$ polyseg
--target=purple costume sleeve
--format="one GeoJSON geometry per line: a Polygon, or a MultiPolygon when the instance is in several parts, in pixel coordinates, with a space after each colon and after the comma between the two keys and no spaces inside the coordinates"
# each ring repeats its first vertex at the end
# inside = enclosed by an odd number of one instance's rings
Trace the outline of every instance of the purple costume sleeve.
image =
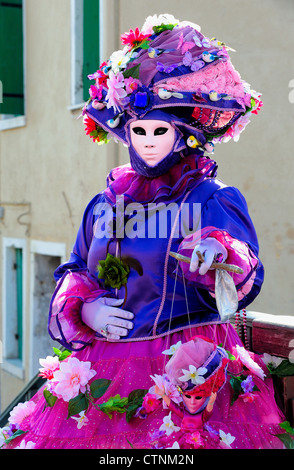
{"type": "MultiPolygon", "coordinates": [[[[216,192],[203,208],[202,215],[202,229],[184,238],[179,247],[179,253],[185,256],[191,257],[194,247],[209,236],[215,238],[227,248],[228,255],[226,263],[236,265],[243,269],[243,274],[230,273],[236,286],[238,295],[239,302],[249,294],[254,295],[254,289],[259,289],[263,279],[263,268],[258,258],[258,243],[254,227],[248,213],[246,201],[241,194],[236,188],[227,187],[216,192]]],[[[189,271],[189,264],[181,262],[181,266],[187,280],[194,282],[214,295],[215,279],[215,270],[210,270],[204,275],[200,275],[198,270],[193,273],[189,271]]]]}
{"type": "Polygon", "coordinates": [[[59,281],[51,301],[49,317],[49,332],[52,338],[58,341],[66,348],[72,350],[78,350],[82,349],[93,342],[96,332],[91,329],[82,322],[80,313],[83,302],[90,302],[108,293],[102,288],[101,288],[96,280],[90,276],[86,270],[76,270],[72,271],[68,270],[65,273],[63,278],[59,281]]]}

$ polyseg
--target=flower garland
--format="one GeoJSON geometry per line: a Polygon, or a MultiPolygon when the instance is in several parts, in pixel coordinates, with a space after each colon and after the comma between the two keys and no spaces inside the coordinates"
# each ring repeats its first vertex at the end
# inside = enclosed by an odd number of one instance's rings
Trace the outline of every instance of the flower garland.
{"type": "MultiPolygon", "coordinates": [[[[77,421],[77,430],[90,423],[87,413],[91,406],[104,413],[111,419],[114,413],[125,414],[127,423],[133,419],[145,419],[161,406],[167,410],[167,405],[155,391],[156,384],[174,403],[178,404],[182,402],[181,394],[176,386],[171,383],[166,374],[150,376],[155,384],[147,390],[143,389],[133,390],[127,397],[113,396],[106,401],[98,404],[97,400],[103,397],[112,383],[110,379],[95,379],[96,371],[92,369],[90,361],[80,361],[75,357],[71,356],[71,351],[52,348],[56,356],[48,356],[44,359],[40,359],[39,376],[48,379],[43,394],[46,406],[43,411],[48,407],[53,408],[58,400],[63,400],[68,406],[68,418],[77,421]]],[[[263,357],[264,369],[253,360],[253,354],[238,346],[228,353],[229,360],[237,364],[238,373],[229,372],[232,391],[231,407],[238,398],[250,403],[255,400],[259,391],[254,382],[254,376],[258,376],[262,381],[266,376],[264,367],[269,375],[285,376],[294,375],[294,364],[286,359],[277,358],[264,353],[263,357]]],[[[8,421],[8,425],[0,430],[0,448],[4,448],[14,439],[25,435],[27,431],[22,430],[22,423],[34,413],[36,404],[30,400],[15,406],[11,412],[8,421]]],[[[157,448],[161,438],[175,433],[175,439],[180,429],[173,422],[171,412],[164,417],[162,425],[150,435],[150,448],[157,448]]],[[[230,448],[235,438],[229,433],[214,429],[206,423],[204,427],[210,438],[219,443],[219,447],[230,448]]],[[[280,424],[281,433],[276,435],[284,444],[286,448],[294,448],[294,428],[286,421],[280,424]]],[[[197,431],[192,433],[187,433],[185,440],[194,448],[201,448],[203,444],[201,436],[197,431]]],[[[35,443],[23,439],[18,449],[34,449],[35,443]]],[[[162,353],[169,356],[173,355],[180,346],[181,341],[162,353]]],[[[176,438],[171,448],[180,448],[176,438]]]]}

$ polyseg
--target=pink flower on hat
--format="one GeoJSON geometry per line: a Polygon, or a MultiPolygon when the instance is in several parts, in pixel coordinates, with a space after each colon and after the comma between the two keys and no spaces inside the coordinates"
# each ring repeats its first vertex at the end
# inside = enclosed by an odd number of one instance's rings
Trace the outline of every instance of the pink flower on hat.
{"type": "Polygon", "coordinates": [[[107,104],[107,108],[113,107],[115,111],[119,111],[122,104],[122,99],[126,97],[127,93],[125,89],[124,77],[122,73],[120,72],[116,74],[111,70],[109,74],[109,79],[107,80],[108,92],[106,98],[107,104]]]}
{"type": "Polygon", "coordinates": [[[131,78],[133,77],[129,77],[125,79],[125,83],[126,91],[127,94],[131,94],[134,91],[140,86],[142,86],[141,82],[137,79],[131,78]]]}
{"type": "Polygon", "coordinates": [[[219,140],[221,142],[226,142],[230,140],[231,137],[236,142],[237,142],[241,133],[245,128],[250,121],[249,116],[245,115],[241,115],[238,119],[228,130],[224,135],[224,136],[220,137],[219,140]]]}
{"type": "Polygon", "coordinates": [[[89,94],[92,100],[93,99],[97,98],[99,100],[103,99],[102,98],[102,93],[103,87],[101,86],[100,85],[98,89],[98,87],[94,85],[91,85],[89,89],[89,94]]]}
{"type": "Polygon", "coordinates": [[[213,79],[217,76],[218,72],[217,66],[213,66],[211,67],[207,67],[207,68],[203,70],[202,75],[202,80],[204,81],[213,79]]]}

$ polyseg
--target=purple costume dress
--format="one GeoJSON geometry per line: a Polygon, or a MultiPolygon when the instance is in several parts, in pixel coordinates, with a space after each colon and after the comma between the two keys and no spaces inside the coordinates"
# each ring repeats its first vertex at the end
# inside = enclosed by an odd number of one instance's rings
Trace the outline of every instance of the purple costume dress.
{"type": "MultiPolygon", "coordinates": [[[[100,259],[105,259],[108,240],[95,237],[98,202],[107,201],[115,210],[114,194],[122,194],[141,203],[146,203],[145,194],[149,195],[148,202],[177,201],[179,208],[184,200],[190,202],[201,202],[202,216],[202,231],[227,242],[229,253],[228,262],[233,262],[244,268],[244,274],[236,282],[240,299],[239,307],[244,308],[253,300],[259,291],[263,278],[263,269],[258,257],[258,246],[255,231],[247,211],[245,200],[236,188],[226,186],[215,178],[215,162],[198,155],[194,155],[176,165],[164,176],[151,180],[135,173],[129,165],[114,170],[108,180],[108,188],[92,200],[86,209],[70,259],[56,270],[57,286],[51,304],[49,320],[50,335],[64,346],[74,351],[72,355],[83,361],[91,361],[91,368],[97,372],[94,378],[112,379],[111,385],[100,402],[118,394],[123,398],[135,389],[149,389],[153,384],[150,375],[163,373],[165,360],[162,353],[167,347],[179,341],[185,342],[195,335],[203,335],[214,340],[218,344],[224,343],[227,350],[241,343],[232,325],[220,321],[214,298],[209,291],[209,287],[200,282],[196,275],[186,283],[174,279],[175,260],[168,255],[170,250],[176,251],[183,238],[171,238],[169,230],[167,238],[141,239],[120,238],[121,255],[129,255],[139,260],[143,269],[143,275],[131,270],[128,282],[128,296],[125,308],[135,313],[134,327],[126,338],[111,343],[81,322],[80,313],[82,303],[104,295],[114,295],[114,289],[106,289],[97,277],[96,267],[100,259]],[[188,322],[186,297],[188,302],[190,320],[188,322]],[[170,318],[172,301],[174,302],[172,317],[170,318]],[[164,188],[158,195],[157,187],[164,188]],[[229,251],[233,241],[234,250],[229,251]]],[[[92,406],[87,411],[88,424],[78,429],[75,420],[67,419],[68,403],[59,399],[52,408],[44,408],[45,403],[41,391],[32,399],[36,404],[35,411],[22,423],[21,430],[28,430],[23,439],[34,443],[35,448],[130,448],[130,443],[136,448],[150,448],[150,435],[160,427],[163,418],[169,411],[160,406],[144,419],[134,418],[128,423],[123,415],[115,412],[112,419],[92,406]]],[[[226,384],[219,393],[209,423],[210,429],[232,434],[235,438],[232,448],[282,448],[281,442],[272,435],[279,431],[279,423],[284,420],[275,402],[271,380],[255,378],[260,391],[252,404],[239,399],[230,407],[231,394],[230,385],[226,384]]],[[[116,239],[108,245],[109,252],[115,251],[116,239]]],[[[8,447],[18,446],[20,438],[16,438],[8,447]]],[[[174,419],[180,426],[180,418],[176,414],[174,419]]],[[[208,439],[206,448],[214,447],[208,439]]],[[[172,440],[178,439],[176,432],[172,440]]]]}
{"type": "MultiPolygon", "coordinates": [[[[189,272],[187,266],[179,266],[171,251],[190,256],[199,238],[214,237],[226,247],[228,254],[227,262],[242,267],[243,274],[232,274],[238,295],[239,309],[246,308],[259,293],[263,280],[263,268],[258,256],[258,242],[245,200],[237,189],[226,185],[216,178],[216,163],[204,155],[203,146],[236,136],[246,126],[250,113],[256,113],[262,102],[242,81],[230,62],[227,50],[222,44],[204,37],[197,28],[172,21],[168,18],[150,29],[150,21],[141,36],[137,31],[124,36],[124,60],[116,71],[114,61],[105,63],[89,78],[97,80],[91,88],[91,99],[84,110],[86,131],[96,142],[107,141],[110,134],[130,147],[131,164],[114,169],[108,177],[106,189],[95,197],[87,207],[69,260],[55,271],[57,286],[51,302],[48,327],[51,337],[73,352],[70,358],[91,363],[92,379],[109,379],[111,383],[104,395],[94,402],[98,405],[117,395],[128,397],[131,392],[138,389],[149,390],[154,384],[150,376],[163,375],[166,357],[163,352],[180,341],[184,343],[196,335],[203,335],[230,351],[242,343],[230,322],[222,322],[217,309],[214,288],[216,271],[212,270],[203,276],[189,272]],[[107,253],[135,260],[140,270],[131,268],[127,280],[127,296],[124,308],[134,314],[134,327],[127,336],[115,341],[110,341],[81,322],[81,308],[84,302],[90,302],[102,296],[123,298],[125,293],[124,286],[118,290],[108,287],[97,275],[97,263],[106,259],[107,253]],[[172,153],[149,174],[133,152],[128,131],[130,122],[140,119],[154,110],[166,113],[166,120],[174,126],[177,138],[172,153]],[[161,226],[163,213],[152,212],[149,207],[160,204],[173,209],[161,226]],[[101,237],[101,230],[111,221],[110,236],[101,237]],[[131,203],[140,208],[139,213],[128,211],[131,203]],[[201,207],[201,224],[199,211],[194,212],[194,206],[201,207]],[[125,232],[131,227],[132,236],[125,232]],[[158,234],[157,229],[167,229],[158,234]]],[[[155,448],[154,436],[170,411],[161,404],[148,413],[146,419],[134,416],[128,422],[125,413],[113,412],[112,419],[91,403],[81,426],[73,416],[68,418],[68,402],[58,398],[53,407],[46,406],[42,390],[33,397],[34,411],[21,422],[21,430],[26,432],[5,447],[12,448],[30,443],[35,449],[68,449],[155,448]]],[[[275,435],[282,431],[278,425],[285,419],[275,403],[272,379],[254,376],[254,381],[258,389],[253,400],[244,400],[241,396],[231,405],[232,390],[228,379],[218,394],[206,433],[205,448],[214,447],[215,433],[233,436],[230,448],[282,448],[283,444],[275,435]]],[[[181,438],[181,431],[176,431],[167,440],[167,448],[181,438]]],[[[238,361],[231,361],[228,371],[242,372],[238,361]]],[[[181,429],[181,417],[173,413],[174,423],[181,429]]],[[[265,371],[265,366],[258,357],[254,359],[265,371]]]]}

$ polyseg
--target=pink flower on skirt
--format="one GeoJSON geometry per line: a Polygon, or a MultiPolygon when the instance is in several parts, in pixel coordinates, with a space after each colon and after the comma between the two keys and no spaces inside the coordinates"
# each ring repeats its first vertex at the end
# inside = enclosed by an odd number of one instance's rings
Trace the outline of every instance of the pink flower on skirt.
{"type": "Polygon", "coordinates": [[[90,379],[92,379],[96,374],[95,370],[91,369],[91,362],[86,362],[80,361],[75,357],[70,357],[67,361],[63,361],[60,365],[60,369],[54,373],[53,381],[58,384],[54,388],[54,395],[68,402],[71,399],[77,396],[80,392],[84,393],[86,391],[86,387],[90,379]]]}
{"type": "Polygon", "coordinates": [[[235,351],[237,356],[245,367],[247,367],[253,374],[257,375],[260,379],[264,380],[265,376],[265,374],[262,368],[255,362],[251,356],[250,352],[245,349],[245,348],[238,345],[236,345],[235,351]]]}
{"type": "Polygon", "coordinates": [[[186,443],[193,445],[194,448],[196,449],[202,446],[203,446],[203,441],[202,439],[199,431],[194,431],[196,432],[187,435],[185,439],[186,443]]]}
{"type": "Polygon", "coordinates": [[[44,366],[43,367],[39,369],[40,373],[39,375],[44,378],[51,379],[53,378],[54,372],[58,370],[60,366],[59,359],[57,356],[53,357],[54,356],[48,356],[44,359],[39,359],[40,366],[44,366]]]}
{"type": "Polygon", "coordinates": [[[36,405],[35,403],[30,401],[27,401],[23,403],[20,403],[14,407],[12,411],[10,412],[10,416],[8,420],[10,424],[13,424],[17,426],[20,426],[23,420],[32,414],[36,405]]]}
{"type": "Polygon", "coordinates": [[[244,402],[252,403],[255,399],[255,394],[251,392],[247,392],[243,394],[239,396],[239,397],[243,399],[244,402]]]}
{"type": "Polygon", "coordinates": [[[149,413],[153,411],[159,407],[160,403],[160,401],[158,400],[156,395],[154,394],[147,393],[144,398],[143,400],[143,404],[142,404],[145,409],[147,413],[149,413]]]}

